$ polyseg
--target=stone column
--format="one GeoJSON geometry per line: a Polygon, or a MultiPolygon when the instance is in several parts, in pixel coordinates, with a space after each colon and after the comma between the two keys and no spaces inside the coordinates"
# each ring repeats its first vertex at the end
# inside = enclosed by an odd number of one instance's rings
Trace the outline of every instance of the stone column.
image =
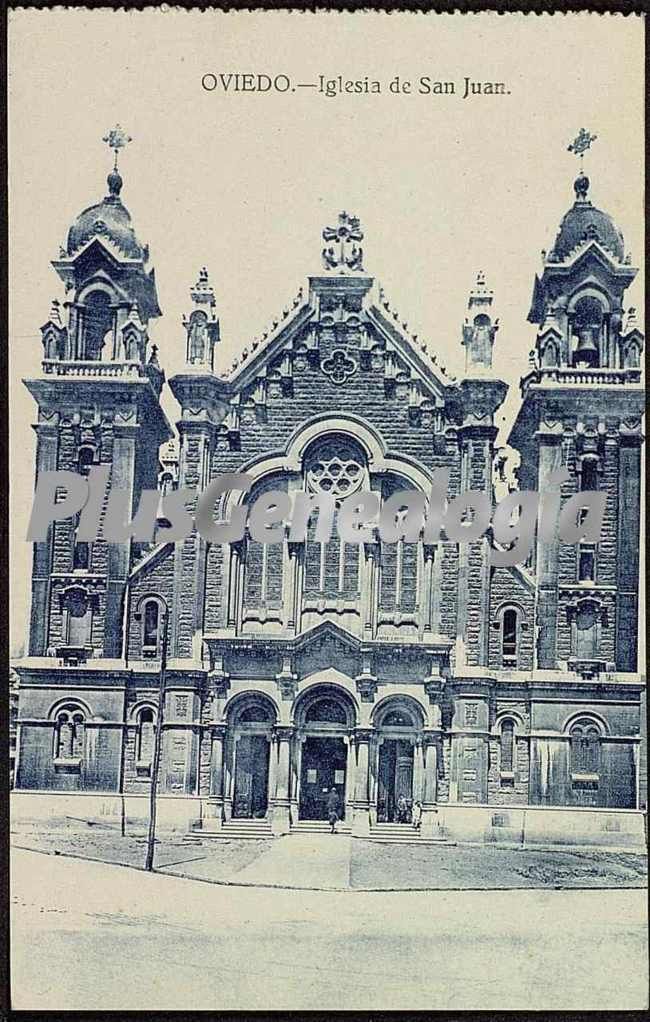
{"type": "Polygon", "coordinates": [[[232,815],[232,808],[234,793],[234,781],[236,750],[236,737],[231,734],[224,743],[224,751],[223,792],[223,814],[225,819],[230,819],[232,815]]]}
{"type": "Polygon", "coordinates": [[[269,749],[269,763],[267,793],[269,810],[272,817],[273,809],[276,795],[277,785],[278,751],[278,743],[275,734],[268,737],[269,749]]]}
{"type": "Polygon", "coordinates": [[[412,796],[413,802],[419,801],[423,802],[424,786],[424,761],[423,746],[421,738],[417,738],[415,743],[414,750],[413,775],[412,796]]]}
{"type": "Polygon", "coordinates": [[[276,791],[273,810],[272,826],[274,834],[280,835],[288,833],[290,829],[290,745],[294,733],[292,728],[280,727],[275,730],[278,747],[277,776],[276,791]]]}
{"type": "Polygon", "coordinates": [[[349,736],[345,736],[344,740],[346,744],[347,751],[346,764],[346,774],[344,798],[344,810],[346,823],[350,823],[353,817],[353,806],[355,775],[354,746],[353,739],[349,736]]]}
{"type": "Polygon", "coordinates": [[[221,826],[223,813],[224,747],[226,730],[225,725],[217,726],[212,725],[211,734],[212,739],[210,765],[210,779],[208,810],[208,816],[213,821],[213,825],[221,826]]]}
{"type": "Polygon", "coordinates": [[[357,751],[353,828],[353,833],[357,835],[369,834],[369,746],[372,733],[369,729],[357,729],[355,736],[357,751]]]}
{"type": "Polygon", "coordinates": [[[294,737],[293,749],[291,757],[291,787],[290,810],[290,822],[295,823],[299,820],[300,779],[301,777],[302,747],[305,740],[305,735],[296,734],[294,737]]]}
{"type": "Polygon", "coordinates": [[[437,826],[437,741],[436,736],[424,734],[422,746],[423,768],[423,796],[422,833],[432,834],[437,826]]]}

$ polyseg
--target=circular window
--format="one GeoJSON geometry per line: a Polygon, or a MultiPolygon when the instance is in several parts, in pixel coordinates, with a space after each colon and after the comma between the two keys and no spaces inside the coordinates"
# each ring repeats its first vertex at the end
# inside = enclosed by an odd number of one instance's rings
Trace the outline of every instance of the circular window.
{"type": "Polygon", "coordinates": [[[335,497],[349,496],[361,487],[363,480],[363,474],[361,453],[345,437],[337,438],[333,437],[318,446],[317,450],[308,458],[306,466],[307,484],[312,491],[328,493],[335,497]]]}

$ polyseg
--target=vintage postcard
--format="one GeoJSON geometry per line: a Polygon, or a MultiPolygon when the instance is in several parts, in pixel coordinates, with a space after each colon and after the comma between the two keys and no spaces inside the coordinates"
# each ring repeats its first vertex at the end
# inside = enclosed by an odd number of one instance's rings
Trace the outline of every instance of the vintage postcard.
{"type": "Polygon", "coordinates": [[[188,10],[166,6],[141,10],[64,7],[9,12],[10,376],[12,1003],[16,1010],[137,1011],[615,1011],[647,1007],[644,491],[644,20],[638,16],[188,10]]]}

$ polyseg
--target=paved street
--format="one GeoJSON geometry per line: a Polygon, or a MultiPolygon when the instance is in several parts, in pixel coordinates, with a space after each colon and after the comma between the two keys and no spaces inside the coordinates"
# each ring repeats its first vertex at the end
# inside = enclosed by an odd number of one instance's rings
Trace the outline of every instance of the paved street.
{"type": "Polygon", "coordinates": [[[12,960],[13,1006],[17,1009],[136,1010],[441,1009],[615,1010],[644,1008],[646,1001],[646,893],[642,890],[558,891],[312,892],[219,886],[102,863],[13,850],[12,960]]]}

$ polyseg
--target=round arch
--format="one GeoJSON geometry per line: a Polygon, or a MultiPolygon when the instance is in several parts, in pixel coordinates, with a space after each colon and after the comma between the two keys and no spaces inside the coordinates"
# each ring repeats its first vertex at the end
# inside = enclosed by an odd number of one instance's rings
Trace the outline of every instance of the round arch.
{"type": "Polygon", "coordinates": [[[504,709],[497,712],[492,731],[493,734],[500,734],[504,722],[509,721],[513,722],[515,734],[520,736],[525,730],[525,722],[522,714],[518,710],[504,709]]]}
{"type": "Polygon", "coordinates": [[[354,727],[358,719],[358,708],[354,699],[346,689],[335,683],[317,682],[303,690],[298,696],[295,702],[292,715],[294,724],[309,729],[310,724],[315,728],[321,723],[347,730],[354,727]],[[314,715],[317,711],[317,704],[322,702],[324,708],[332,703],[342,711],[339,720],[330,720],[324,719],[319,722],[314,715]]]}
{"type": "Polygon", "coordinates": [[[74,696],[61,698],[51,705],[48,711],[48,719],[54,721],[59,712],[68,708],[74,711],[82,711],[87,720],[93,720],[93,715],[92,710],[88,704],[80,698],[74,696]]]}
{"type": "Polygon", "coordinates": [[[611,312],[611,306],[609,298],[606,292],[597,286],[579,286],[573,293],[570,298],[567,307],[567,312],[572,315],[575,311],[577,306],[583,299],[588,298],[592,299],[600,303],[603,314],[607,314],[611,312]]]}
{"type": "Polygon", "coordinates": [[[591,710],[587,711],[582,710],[572,713],[564,722],[562,729],[563,734],[569,734],[572,728],[577,725],[583,723],[597,726],[602,736],[608,735],[610,731],[609,727],[604,717],[591,710]]]}
{"type": "Polygon", "coordinates": [[[427,716],[424,707],[410,695],[402,694],[386,695],[374,708],[370,718],[373,725],[379,729],[387,728],[414,729],[419,730],[425,726],[427,716]],[[403,723],[398,722],[401,716],[403,723]]]}
{"type": "Polygon", "coordinates": [[[273,699],[266,693],[255,689],[251,689],[233,695],[224,706],[223,715],[228,724],[232,726],[244,723],[249,724],[258,723],[266,727],[273,727],[279,718],[279,708],[273,699]],[[255,711],[259,707],[260,713],[259,719],[255,720],[255,711]]]}
{"type": "Polygon", "coordinates": [[[116,301],[117,295],[114,287],[103,281],[97,280],[89,282],[79,293],[77,297],[77,305],[86,306],[89,298],[94,294],[99,292],[108,296],[111,302],[116,301]]]}
{"type": "Polygon", "coordinates": [[[142,711],[146,709],[151,710],[155,721],[157,718],[157,707],[154,699],[143,699],[137,701],[130,709],[127,722],[135,724],[139,723],[139,717],[142,711]]]}

